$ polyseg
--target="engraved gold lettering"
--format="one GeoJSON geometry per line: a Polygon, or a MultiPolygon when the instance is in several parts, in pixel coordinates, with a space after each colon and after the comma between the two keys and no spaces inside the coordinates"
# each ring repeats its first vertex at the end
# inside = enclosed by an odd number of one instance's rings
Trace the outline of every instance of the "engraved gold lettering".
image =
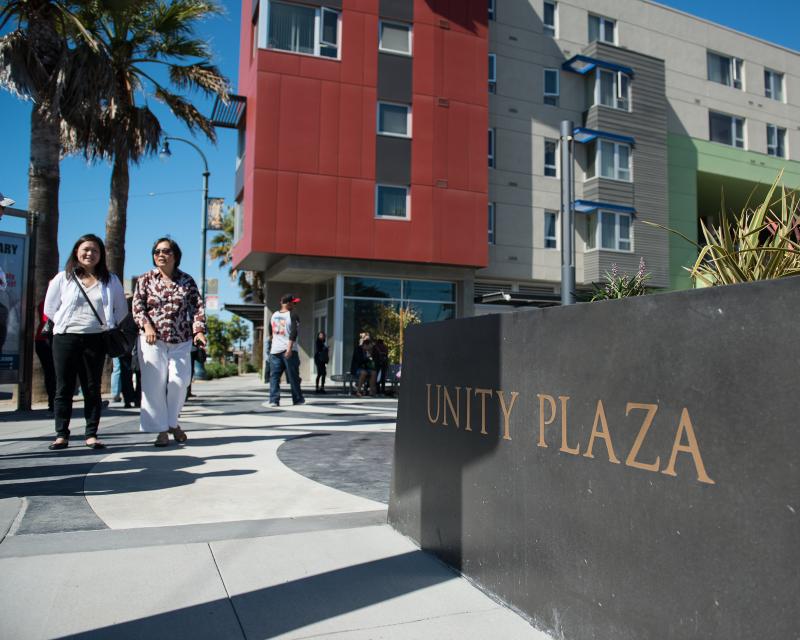
{"type": "Polygon", "coordinates": [[[492,395],[492,390],[490,389],[476,388],[474,391],[475,394],[481,396],[481,435],[487,435],[486,424],[486,397],[492,395]]]}
{"type": "Polygon", "coordinates": [[[580,451],[580,444],[574,448],[568,447],[567,440],[567,401],[571,398],[568,396],[559,396],[559,400],[561,405],[562,442],[559,451],[575,455],[579,455],[580,451]]]}
{"type": "Polygon", "coordinates": [[[678,452],[686,452],[691,454],[697,471],[698,481],[709,484],[716,484],[706,472],[689,414],[688,409],[684,407],[682,410],[680,420],[668,465],[661,473],[672,476],[676,476],[675,465],[678,452]],[[684,432],[686,434],[687,444],[681,444],[681,437],[684,432]]]}
{"type": "Polygon", "coordinates": [[[456,398],[455,407],[451,397],[446,386],[443,386],[443,393],[444,404],[443,415],[443,419],[442,426],[448,426],[447,420],[448,406],[456,428],[459,428],[460,424],[460,393],[461,387],[455,387],[456,393],[456,398]]]}
{"type": "Polygon", "coordinates": [[[440,390],[441,386],[437,384],[436,387],[436,416],[434,417],[431,416],[431,384],[426,384],[427,390],[427,416],[430,423],[435,425],[438,422],[440,410],[440,390]]]}
{"type": "Polygon", "coordinates": [[[556,405],[555,398],[549,395],[537,394],[539,401],[539,437],[538,446],[546,448],[548,446],[545,441],[544,436],[545,426],[553,423],[556,417],[556,405]],[[545,420],[544,415],[544,405],[546,399],[550,406],[551,416],[548,420],[545,420]]]}
{"type": "Polygon", "coordinates": [[[658,404],[635,403],[629,402],[626,406],[626,416],[628,416],[631,410],[643,410],[647,412],[633,445],[626,459],[625,465],[632,467],[654,472],[658,471],[660,464],[660,456],[656,456],[654,463],[648,464],[636,460],[637,455],[652,423],[658,408],[658,404]]]}
{"type": "Polygon", "coordinates": [[[496,390],[503,414],[504,422],[504,430],[503,439],[511,440],[510,431],[510,415],[519,393],[511,391],[511,398],[510,405],[507,407],[503,390],[496,390]]]}
{"type": "Polygon", "coordinates": [[[466,417],[465,431],[472,431],[471,426],[471,397],[472,387],[465,387],[466,405],[465,409],[466,417]]]}
{"type": "Polygon", "coordinates": [[[598,400],[592,431],[586,451],[583,455],[589,458],[594,458],[592,451],[595,438],[603,439],[606,445],[609,461],[616,464],[620,464],[620,460],[616,457],[613,446],[602,401],[598,400]],[[598,425],[602,425],[602,429],[598,429],[598,425]]]}

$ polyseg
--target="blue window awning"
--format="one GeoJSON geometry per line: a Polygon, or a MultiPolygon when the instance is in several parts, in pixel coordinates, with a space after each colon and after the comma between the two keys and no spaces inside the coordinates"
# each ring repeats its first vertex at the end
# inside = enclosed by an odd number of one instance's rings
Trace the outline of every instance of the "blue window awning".
{"type": "Polygon", "coordinates": [[[574,56],[561,65],[564,70],[573,72],[582,75],[586,75],[596,68],[601,68],[616,72],[620,72],[625,74],[632,78],[634,74],[633,70],[629,67],[579,54],[574,56]]]}
{"type": "Polygon", "coordinates": [[[605,210],[629,214],[635,216],[636,212],[635,208],[629,206],[586,200],[575,200],[573,204],[574,210],[577,213],[591,213],[597,210],[605,210]]]}
{"type": "Polygon", "coordinates": [[[573,137],[574,141],[584,145],[598,138],[624,143],[633,146],[635,145],[635,140],[633,137],[597,130],[590,129],[582,127],[577,127],[573,129],[573,137]]]}

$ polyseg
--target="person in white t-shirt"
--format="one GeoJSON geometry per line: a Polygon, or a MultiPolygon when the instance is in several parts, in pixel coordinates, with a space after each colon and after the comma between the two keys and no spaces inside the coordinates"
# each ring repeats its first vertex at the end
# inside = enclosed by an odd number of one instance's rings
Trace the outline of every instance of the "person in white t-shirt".
{"type": "Polygon", "coordinates": [[[281,308],[272,315],[269,327],[269,334],[271,338],[270,359],[270,388],[269,407],[278,407],[280,403],[280,378],[284,371],[290,385],[293,405],[301,405],[305,402],[300,385],[299,366],[299,357],[297,341],[299,326],[299,317],[294,311],[295,304],[299,303],[301,299],[291,294],[286,294],[281,299],[281,308]]]}

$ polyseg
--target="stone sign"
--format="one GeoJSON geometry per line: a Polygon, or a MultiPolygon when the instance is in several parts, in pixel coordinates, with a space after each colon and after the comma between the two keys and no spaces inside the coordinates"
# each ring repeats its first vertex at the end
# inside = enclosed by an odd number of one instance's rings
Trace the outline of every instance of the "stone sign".
{"type": "Polygon", "coordinates": [[[800,462],[800,412],[797,405],[798,358],[794,350],[800,313],[800,278],[465,319],[410,327],[406,341],[389,518],[391,524],[558,638],[622,640],[800,638],[800,462]]]}

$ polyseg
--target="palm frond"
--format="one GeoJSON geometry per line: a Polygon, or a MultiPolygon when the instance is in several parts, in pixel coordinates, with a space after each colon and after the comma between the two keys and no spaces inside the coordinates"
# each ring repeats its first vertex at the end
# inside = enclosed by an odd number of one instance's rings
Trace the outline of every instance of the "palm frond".
{"type": "Polygon", "coordinates": [[[162,89],[157,89],[155,93],[155,97],[165,103],[176,117],[186,124],[190,131],[194,132],[198,129],[204,133],[211,141],[216,142],[216,133],[210,119],[202,115],[196,107],[188,101],[182,97],[162,89]]]}
{"type": "Polygon", "coordinates": [[[205,63],[183,66],[171,65],[169,69],[170,80],[177,88],[182,89],[200,88],[207,96],[220,96],[227,101],[228,87],[227,79],[219,71],[216,66],[205,63]]]}

